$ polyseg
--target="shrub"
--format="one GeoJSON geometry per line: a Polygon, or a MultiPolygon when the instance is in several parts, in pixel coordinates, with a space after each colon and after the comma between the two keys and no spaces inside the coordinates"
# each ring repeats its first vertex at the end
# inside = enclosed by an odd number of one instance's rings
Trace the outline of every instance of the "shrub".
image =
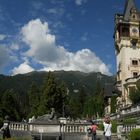
{"type": "MultiPolygon", "coordinates": [[[[10,137],[12,138],[7,138],[4,140],[31,140],[31,138],[26,138],[20,137],[22,138],[18,137],[10,137]]],[[[1,140],[1,139],[0,138],[0,140],[1,140]]]]}
{"type": "Polygon", "coordinates": [[[0,129],[3,125],[3,118],[0,117],[0,129]]]}
{"type": "Polygon", "coordinates": [[[136,104],[140,102],[140,89],[139,88],[137,89],[131,89],[130,91],[130,95],[129,95],[131,100],[133,104],[136,104]]]}
{"type": "Polygon", "coordinates": [[[115,133],[117,132],[117,122],[115,121],[110,122],[112,123],[112,132],[115,133]]]}
{"type": "Polygon", "coordinates": [[[128,118],[123,120],[123,124],[127,125],[132,124],[136,124],[137,122],[138,121],[134,118],[128,118]]]}
{"type": "MultiPolygon", "coordinates": [[[[117,122],[115,121],[111,121],[112,125],[112,132],[115,133],[117,132],[117,122]]],[[[102,123],[98,124],[99,131],[100,130],[104,130],[104,128],[103,123],[102,123]]]]}
{"type": "Polygon", "coordinates": [[[99,131],[100,130],[104,130],[104,127],[102,123],[98,124],[99,131]]]}
{"type": "Polygon", "coordinates": [[[129,135],[129,140],[140,140],[140,129],[135,129],[131,131],[129,135]]]}

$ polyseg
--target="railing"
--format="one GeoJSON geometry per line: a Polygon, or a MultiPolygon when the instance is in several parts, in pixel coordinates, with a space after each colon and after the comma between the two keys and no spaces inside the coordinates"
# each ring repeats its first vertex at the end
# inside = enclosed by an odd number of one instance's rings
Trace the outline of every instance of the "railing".
{"type": "Polygon", "coordinates": [[[90,127],[90,124],[73,124],[75,123],[71,124],[60,124],[60,123],[53,125],[55,124],[42,124],[24,123],[10,122],[10,128],[11,130],[26,131],[36,132],[40,133],[40,131],[43,133],[55,133],[60,132],[60,128],[61,130],[62,128],[63,132],[70,133],[86,133],[88,128],[90,127]]]}
{"type": "Polygon", "coordinates": [[[28,131],[29,129],[29,125],[26,123],[20,123],[14,122],[10,122],[10,126],[9,126],[11,130],[25,131],[28,131]]]}
{"type": "Polygon", "coordinates": [[[134,116],[139,116],[140,114],[140,105],[136,105],[138,106],[133,106],[126,108],[122,109],[121,114],[120,112],[121,117],[134,116]]]}
{"type": "Polygon", "coordinates": [[[131,105],[123,107],[122,106],[121,111],[118,112],[110,115],[111,119],[114,119],[112,120],[116,119],[120,119],[128,117],[139,117],[140,115],[140,104],[138,104],[134,106],[129,106],[131,105]]]}
{"type": "Polygon", "coordinates": [[[64,125],[64,128],[65,132],[72,133],[81,133],[82,132],[86,133],[89,126],[82,124],[66,124],[68,125],[64,125]]]}
{"type": "Polygon", "coordinates": [[[129,133],[130,132],[135,129],[140,128],[140,124],[136,124],[126,125],[121,124],[117,126],[117,134],[119,139],[124,140],[125,140],[127,136],[129,133]]]}

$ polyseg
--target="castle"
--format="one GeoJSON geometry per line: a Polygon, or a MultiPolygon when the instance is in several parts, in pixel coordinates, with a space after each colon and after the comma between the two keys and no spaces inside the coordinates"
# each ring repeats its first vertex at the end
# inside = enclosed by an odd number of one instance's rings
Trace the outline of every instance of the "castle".
{"type": "Polygon", "coordinates": [[[120,112],[123,108],[126,108],[132,106],[132,102],[130,99],[130,93],[132,90],[137,88],[136,84],[140,85],[140,13],[136,7],[134,0],[127,0],[123,14],[115,14],[115,18],[114,37],[114,42],[117,66],[117,78],[116,87],[118,96],[117,99],[117,108],[116,112],[120,112]]]}

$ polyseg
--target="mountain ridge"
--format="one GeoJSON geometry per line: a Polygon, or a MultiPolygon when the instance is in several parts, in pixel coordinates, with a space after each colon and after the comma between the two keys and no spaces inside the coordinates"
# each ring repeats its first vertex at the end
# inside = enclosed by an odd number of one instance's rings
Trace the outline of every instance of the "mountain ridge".
{"type": "MultiPolygon", "coordinates": [[[[75,93],[74,90],[78,90],[82,87],[84,86],[87,93],[88,94],[92,94],[92,93],[96,87],[97,81],[100,82],[101,86],[104,87],[105,83],[114,83],[115,81],[115,76],[109,76],[102,74],[99,72],[94,72],[86,73],[78,71],[65,71],[61,70],[63,71],[53,71],[52,74],[53,72],[55,76],[57,81],[60,82],[60,81],[64,81],[68,87],[68,88],[70,91],[70,93],[75,93]]],[[[41,72],[35,71],[32,72],[24,74],[19,74],[12,76],[8,76],[1,74],[0,75],[0,93],[5,91],[8,90],[13,90],[17,93],[26,93],[32,83],[33,82],[34,82],[39,86],[40,86],[44,83],[43,82],[47,76],[48,72],[44,71],[39,71],[41,72]]]]}

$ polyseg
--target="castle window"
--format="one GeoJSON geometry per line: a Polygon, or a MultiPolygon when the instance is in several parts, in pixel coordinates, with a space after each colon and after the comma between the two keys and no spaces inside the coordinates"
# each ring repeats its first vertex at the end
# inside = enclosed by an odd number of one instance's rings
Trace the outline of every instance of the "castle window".
{"type": "Polygon", "coordinates": [[[135,17],[137,16],[133,15],[133,19],[137,18],[135,17]]]}
{"type": "Polygon", "coordinates": [[[138,76],[138,72],[133,72],[133,77],[137,77],[138,76]]]}
{"type": "Polygon", "coordinates": [[[138,66],[138,60],[132,60],[132,65],[134,66],[138,66]]]}
{"type": "Polygon", "coordinates": [[[129,28],[127,27],[123,27],[122,30],[122,36],[125,37],[129,37],[129,28]]]}
{"type": "Polygon", "coordinates": [[[136,49],[136,42],[132,42],[132,48],[135,49],[136,49]]]}
{"type": "Polygon", "coordinates": [[[123,23],[118,26],[119,37],[129,37],[130,35],[130,25],[129,24],[125,24],[123,23]]]}

